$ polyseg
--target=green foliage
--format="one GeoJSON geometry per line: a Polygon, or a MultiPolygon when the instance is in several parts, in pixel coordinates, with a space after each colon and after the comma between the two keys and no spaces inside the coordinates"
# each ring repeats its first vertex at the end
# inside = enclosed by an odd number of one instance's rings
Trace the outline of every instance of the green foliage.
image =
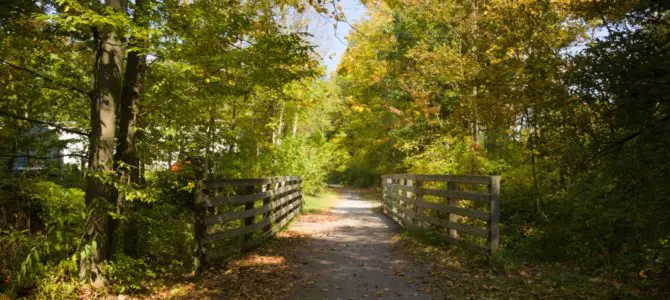
{"type": "Polygon", "coordinates": [[[502,207],[503,257],[580,264],[590,275],[597,274],[614,277],[635,289],[650,289],[651,295],[667,293],[668,263],[668,190],[669,169],[668,64],[668,4],[662,1],[636,1],[603,6],[595,2],[569,1],[515,1],[509,2],[445,1],[436,6],[414,1],[389,1],[371,8],[371,18],[359,25],[350,38],[351,44],[338,69],[337,79],[346,107],[342,113],[341,139],[332,139],[351,154],[341,178],[350,183],[373,184],[380,174],[405,172],[420,173],[502,175],[502,207]]]}
{"type": "Polygon", "coordinates": [[[324,211],[334,206],[339,197],[338,193],[330,189],[325,189],[318,194],[312,195],[307,194],[303,195],[303,212],[315,212],[324,211]]]}
{"type": "MultiPolygon", "coordinates": [[[[94,268],[95,252],[114,250],[104,268],[112,292],[146,292],[144,280],[164,280],[191,272],[193,241],[193,187],[204,170],[204,161],[215,175],[231,178],[289,175],[304,176],[306,193],[318,193],[323,187],[335,150],[319,151],[329,146],[326,136],[330,125],[329,115],[336,110],[333,87],[313,80],[323,72],[302,28],[281,23],[279,7],[295,4],[282,1],[259,1],[232,3],[225,1],[123,1],[120,10],[98,1],[59,0],[55,1],[9,1],[0,14],[0,49],[3,54],[0,78],[3,105],[0,111],[0,156],[3,193],[0,197],[2,212],[11,217],[0,220],[2,260],[1,282],[3,286],[13,286],[16,293],[29,293],[45,298],[70,297],[79,279],[76,269],[94,268]],[[100,44],[110,31],[119,35],[121,54],[131,66],[129,53],[133,52],[149,63],[139,74],[139,84],[124,90],[137,88],[141,94],[137,122],[130,127],[135,132],[136,164],[115,157],[115,172],[84,171],[89,153],[83,150],[73,155],[82,157],[79,170],[63,166],[61,149],[79,143],[88,148],[88,134],[94,126],[90,122],[92,86],[98,66],[95,62],[100,44]],[[115,249],[101,236],[92,237],[102,243],[83,239],[92,234],[84,225],[108,223],[118,224],[114,233],[109,225],[102,231],[111,235],[115,249]],[[103,185],[102,197],[84,202],[84,193],[78,189],[94,178],[103,185]],[[168,172],[171,165],[180,165],[179,170],[168,172]],[[76,137],[63,137],[65,131],[76,137]]],[[[324,14],[329,11],[315,4],[324,14]]],[[[117,103],[117,115],[123,115],[117,103]]]]}
{"type": "Polygon", "coordinates": [[[469,137],[461,137],[459,138],[449,139],[438,141],[430,145],[421,153],[407,158],[405,162],[408,166],[409,172],[420,174],[461,174],[465,175],[494,174],[502,174],[511,168],[503,159],[496,160],[485,152],[473,150],[473,143],[469,137]]]}
{"type": "MultiPolygon", "coordinates": [[[[151,268],[160,268],[164,270],[169,270],[174,274],[181,274],[191,270],[191,249],[193,249],[193,214],[187,205],[180,204],[161,203],[144,208],[140,208],[132,212],[123,223],[120,233],[126,241],[133,240],[134,249],[128,249],[127,253],[132,254],[134,258],[141,258],[147,261],[151,268]]],[[[159,272],[159,274],[170,274],[165,272],[159,272]]],[[[194,199],[191,194],[190,200],[194,199]]]]}
{"type": "Polygon", "coordinates": [[[274,173],[283,172],[286,174],[300,174],[303,178],[303,192],[308,194],[315,195],[323,191],[329,171],[329,163],[334,155],[333,150],[326,147],[327,141],[322,137],[304,138],[306,137],[297,137],[295,138],[289,138],[283,141],[281,146],[277,150],[276,154],[271,155],[277,163],[273,166],[274,173]]]}
{"type": "MultiPolygon", "coordinates": [[[[13,293],[22,293],[27,289],[34,288],[38,294],[48,297],[62,293],[73,293],[76,282],[71,275],[77,274],[78,268],[77,260],[69,257],[76,258],[78,251],[85,251],[86,246],[80,249],[81,245],[81,234],[86,216],[86,212],[84,204],[84,194],[81,190],[74,188],[65,188],[53,182],[36,179],[19,179],[12,182],[18,190],[17,198],[9,199],[19,202],[25,201],[30,208],[27,223],[22,225],[23,218],[15,219],[15,224],[4,224],[9,226],[8,230],[3,229],[0,237],[1,253],[3,253],[3,281],[13,293]],[[27,229],[17,230],[27,225],[27,229]]],[[[2,203],[3,209],[15,209],[16,213],[21,214],[20,208],[12,207],[7,203],[2,203]]]]}
{"type": "Polygon", "coordinates": [[[43,242],[43,237],[37,238],[30,235],[28,230],[24,230],[20,231],[16,230],[2,230],[0,233],[0,253],[3,254],[1,259],[2,281],[2,290],[9,290],[11,286],[9,284],[13,278],[20,269],[20,266],[32,249],[43,242]]]}
{"type": "Polygon", "coordinates": [[[53,182],[45,181],[28,181],[24,187],[27,195],[30,199],[34,200],[37,207],[41,208],[40,215],[40,219],[44,221],[44,225],[49,232],[51,226],[72,230],[69,234],[74,235],[78,230],[77,226],[81,226],[81,224],[85,219],[85,213],[84,194],[82,190],[75,188],[65,188],[53,182]]]}
{"type": "MultiPolygon", "coordinates": [[[[596,1],[442,1],[437,5],[423,1],[385,1],[369,5],[370,18],[355,27],[336,76],[329,82],[316,78],[323,73],[301,24],[289,24],[285,16],[288,5],[301,12],[307,3],[290,1],[125,1],[120,10],[99,1],[8,1],[0,13],[0,94],[4,98],[0,114],[0,211],[0,281],[17,295],[29,293],[42,298],[72,297],[79,282],[77,269],[94,265],[93,254],[110,246],[83,239],[87,216],[97,222],[109,216],[120,224],[116,230],[106,229],[118,246],[103,267],[115,293],[144,292],[151,282],[190,272],[193,243],[193,187],[204,171],[221,178],[246,178],[285,175],[303,176],[306,195],[319,195],[330,180],[363,187],[378,184],[380,175],[400,172],[502,175],[503,258],[521,258],[581,264],[593,274],[604,274],[658,293],[668,293],[670,273],[669,211],[670,137],[668,4],[664,1],[625,1],[604,7],[596,1]],[[88,146],[92,90],[99,45],[110,31],[119,35],[122,54],[129,62],[131,52],[148,61],[135,86],[117,82],[125,91],[140,90],[137,122],[129,127],[135,132],[133,163],[116,158],[114,172],[84,172],[88,154],[82,150],[72,155],[81,159],[78,169],[60,162],[61,149],[80,142],[88,146]],[[113,192],[85,204],[82,179],[96,178],[113,192]]],[[[344,17],[333,1],[308,1],[316,10],[341,21],[344,17]]]]}
{"type": "MultiPolygon", "coordinates": [[[[112,261],[105,265],[103,269],[106,277],[113,282],[112,292],[123,294],[143,292],[147,292],[151,288],[150,283],[157,278],[156,272],[147,264],[143,258],[136,259],[123,255],[119,255],[112,261]]],[[[167,271],[165,268],[161,271],[167,271]]]]}

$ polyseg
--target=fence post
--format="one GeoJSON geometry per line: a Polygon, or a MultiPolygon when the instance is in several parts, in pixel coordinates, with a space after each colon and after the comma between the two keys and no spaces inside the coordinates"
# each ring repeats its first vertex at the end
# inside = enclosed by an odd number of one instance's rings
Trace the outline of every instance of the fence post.
{"type": "Polygon", "coordinates": [[[410,179],[406,177],[403,180],[403,186],[402,195],[404,196],[399,199],[403,202],[400,206],[402,208],[401,213],[402,217],[408,222],[410,222],[410,224],[406,224],[407,227],[410,227],[412,222],[411,218],[408,214],[409,207],[408,200],[412,197],[412,193],[410,188],[409,190],[410,184],[410,179]]]}
{"type": "Polygon", "coordinates": [[[297,181],[298,187],[297,186],[298,194],[297,198],[299,202],[299,212],[302,212],[303,210],[303,205],[304,203],[303,198],[303,194],[302,190],[303,186],[302,177],[297,177],[297,181]]]}
{"type": "Polygon", "coordinates": [[[407,180],[408,184],[407,186],[412,188],[407,192],[407,198],[405,202],[405,208],[407,212],[407,219],[412,227],[417,227],[416,210],[416,194],[417,192],[416,187],[417,181],[415,176],[410,175],[409,179],[407,180]],[[409,183],[411,181],[411,186],[409,183]]]}
{"type": "MultiPolygon", "coordinates": [[[[267,205],[274,201],[276,201],[276,196],[271,196],[273,197],[267,197],[263,198],[263,206],[267,205]]],[[[268,187],[269,187],[271,191],[273,184],[265,184],[261,186],[261,191],[259,192],[264,192],[268,191],[268,187]]],[[[263,214],[263,219],[264,221],[270,219],[272,212],[273,211],[269,210],[263,214]]],[[[262,230],[264,232],[268,230],[272,227],[272,223],[268,223],[262,230]]]]}
{"type": "MultiPolygon", "coordinates": [[[[246,243],[251,239],[252,233],[240,235],[240,253],[242,253],[246,247],[246,243]]],[[[243,227],[250,226],[254,224],[255,216],[251,216],[244,219],[244,223],[243,227]]],[[[254,208],[255,201],[251,201],[244,203],[244,210],[250,210],[254,208]]],[[[251,185],[246,187],[244,192],[246,195],[250,195],[254,193],[255,186],[251,185]]]]}
{"type": "Polygon", "coordinates": [[[204,205],[205,200],[204,189],[204,183],[202,177],[196,181],[195,189],[194,206],[193,206],[195,218],[194,223],[194,250],[193,254],[194,258],[194,264],[195,274],[197,275],[201,274],[204,269],[206,254],[206,250],[204,246],[203,239],[206,233],[206,227],[205,223],[206,213],[206,208],[204,205]]]}
{"type": "Polygon", "coordinates": [[[500,186],[501,176],[491,176],[491,181],[489,185],[490,203],[490,214],[488,224],[488,239],[487,244],[492,257],[497,251],[499,247],[499,229],[500,207],[500,186]]]}
{"type": "MultiPolygon", "coordinates": [[[[451,207],[457,207],[458,201],[458,200],[451,197],[447,197],[448,202],[448,206],[451,207]]],[[[459,237],[458,231],[454,229],[450,229],[448,230],[450,238],[458,239],[459,237]]],[[[456,186],[455,182],[448,182],[447,185],[447,189],[450,193],[451,192],[456,190],[456,186]]],[[[449,213],[448,216],[448,220],[455,223],[458,221],[459,217],[455,214],[449,213]]]]}
{"type": "Polygon", "coordinates": [[[385,181],[383,187],[383,201],[384,199],[383,207],[384,213],[388,216],[390,216],[389,213],[391,206],[390,204],[392,200],[392,192],[393,194],[392,188],[390,185],[392,184],[393,180],[387,176],[384,180],[385,181]]]}
{"type": "Polygon", "coordinates": [[[399,200],[398,198],[400,190],[396,189],[400,184],[400,180],[396,178],[392,180],[392,181],[395,186],[394,185],[393,195],[391,203],[391,210],[393,214],[393,218],[397,223],[402,224],[401,220],[399,220],[398,215],[398,210],[397,208],[399,204],[399,200]]]}
{"type": "Polygon", "coordinates": [[[383,214],[387,215],[386,203],[387,199],[387,188],[386,186],[388,182],[386,175],[382,175],[381,180],[382,200],[382,210],[383,214]]]}
{"type": "MultiPolygon", "coordinates": [[[[414,211],[415,215],[419,217],[423,215],[423,207],[416,204],[419,202],[423,202],[423,194],[422,190],[423,186],[423,181],[419,180],[415,180],[415,194],[414,211]]],[[[423,223],[419,221],[417,221],[417,227],[423,228],[425,227],[423,223]]]]}
{"type": "Polygon", "coordinates": [[[400,224],[404,224],[401,219],[402,215],[402,211],[400,209],[402,201],[402,195],[404,194],[402,189],[404,186],[404,181],[403,177],[395,180],[396,188],[394,195],[393,208],[394,213],[397,218],[397,222],[400,224]]]}
{"type": "MultiPolygon", "coordinates": [[[[400,217],[400,222],[405,223],[403,220],[407,220],[407,216],[404,209],[406,205],[405,203],[406,196],[407,198],[407,193],[404,188],[407,186],[407,179],[403,177],[404,178],[400,179],[399,183],[401,187],[399,191],[400,192],[397,203],[398,203],[398,214],[400,217]]],[[[407,227],[407,224],[403,225],[407,227]]]]}

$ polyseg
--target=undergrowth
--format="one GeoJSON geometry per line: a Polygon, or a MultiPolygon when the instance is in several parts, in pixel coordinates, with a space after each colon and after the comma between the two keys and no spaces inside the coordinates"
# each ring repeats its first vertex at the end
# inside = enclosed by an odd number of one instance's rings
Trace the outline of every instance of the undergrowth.
{"type": "Polygon", "coordinates": [[[663,298],[653,290],[633,284],[625,284],[615,278],[600,276],[591,276],[578,266],[566,264],[524,261],[503,250],[494,257],[490,257],[471,253],[462,248],[445,244],[435,235],[428,232],[414,232],[404,231],[397,235],[396,245],[411,257],[430,266],[432,275],[438,277],[438,282],[445,282],[434,287],[446,299],[462,299],[466,298],[481,299],[514,298],[518,299],[537,298],[557,298],[561,299],[590,298],[620,299],[624,298],[655,299],[663,298]]]}

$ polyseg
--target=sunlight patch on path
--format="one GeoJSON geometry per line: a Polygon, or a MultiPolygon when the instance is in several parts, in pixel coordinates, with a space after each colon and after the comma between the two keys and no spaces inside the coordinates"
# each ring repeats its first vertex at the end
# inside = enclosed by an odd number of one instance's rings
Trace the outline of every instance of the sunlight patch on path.
{"type": "Polygon", "coordinates": [[[394,247],[393,234],[398,231],[398,226],[384,216],[373,210],[380,205],[375,202],[362,199],[356,193],[345,189],[340,192],[341,199],[329,213],[336,218],[326,218],[319,222],[311,222],[299,219],[291,225],[291,230],[303,233],[310,237],[310,242],[296,252],[298,260],[293,267],[298,277],[295,292],[290,298],[295,299],[356,299],[370,297],[380,297],[386,299],[431,299],[429,284],[431,277],[425,266],[413,264],[402,252],[394,247]]]}

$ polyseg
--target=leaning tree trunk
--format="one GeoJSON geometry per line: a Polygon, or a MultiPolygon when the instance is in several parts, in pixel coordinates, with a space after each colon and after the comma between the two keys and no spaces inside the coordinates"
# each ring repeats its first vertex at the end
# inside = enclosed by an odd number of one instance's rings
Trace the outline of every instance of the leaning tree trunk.
{"type": "MultiPolygon", "coordinates": [[[[90,260],[82,260],[81,269],[81,275],[89,277],[94,287],[102,287],[106,283],[99,269],[100,263],[107,259],[111,253],[108,248],[113,237],[109,211],[111,199],[111,186],[103,181],[102,178],[111,178],[113,170],[113,152],[115,144],[116,124],[116,105],[120,96],[123,65],[124,51],[117,33],[107,27],[100,31],[99,44],[96,59],[94,85],[91,100],[91,128],[89,152],[89,174],[87,178],[86,197],[86,203],[89,214],[84,238],[88,242],[95,242],[96,247],[91,247],[90,260]]],[[[124,12],[126,5],[125,0],[106,0],[105,5],[124,12]]]]}
{"type": "MultiPolygon", "coordinates": [[[[141,86],[140,81],[144,70],[145,60],[145,56],[133,51],[128,54],[127,63],[124,79],[124,84],[123,91],[120,103],[120,116],[119,125],[118,142],[114,159],[116,172],[119,177],[119,184],[124,185],[128,185],[132,183],[137,183],[139,179],[139,161],[136,150],[135,135],[137,118],[138,106],[140,99],[140,92],[141,86]]],[[[125,206],[125,194],[115,189],[114,194],[114,200],[116,205],[117,213],[121,213],[121,209],[125,206]]],[[[123,247],[126,254],[133,254],[135,250],[135,245],[134,234],[129,234],[127,239],[124,240],[123,247]]],[[[112,220],[111,227],[115,229],[118,225],[118,220],[112,220]]],[[[113,252],[116,248],[112,240],[109,249],[113,252]]]]}
{"type": "MultiPolygon", "coordinates": [[[[123,85],[123,89],[120,101],[120,114],[118,140],[116,151],[114,158],[115,164],[115,169],[119,178],[119,184],[123,185],[127,185],[139,182],[139,161],[136,150],[135,134],[137,121],[138,107],[140,101],[141,81],[143,77],[146,64],[146,55],[136,50],[128,52],[123,85]]],[[[133,256],[136,252],[137,236],[136,232],[129,232],[124,235],[123,247],[124,253],[133,256]]],[[[145,13],[146,13],[145,0],[136,0],[134,22],[138,25],[143,27],[147,25],[145,13]]],[[[116,203],[117,213],[121,213],[121,209],[125,206],[125,194],[115,189],[113,198],[116,203]]],[[[130,44],[133,46],[140,47],[145,46],[145,41],[141,39],[130,44]]],[[[118,220],[111,220],[111,226],[114,230],[118,225],[118,220]]],[[[110,251],[114,252],[116,247],[113,240],[109,246],[110,251]]]]}
{"type": "Polygon", "coordinates": [[[120,108],[119,131],[118,136],[119,142],[117,145],[115,157],[116,161],[121,162],[130,166],[130,170],[129,174],[124,174],[131,182],[136,182],[139,176],[138,167],[138,160],[136,150],[135,135],[138,110],[138,105],[140,101],[141,79],[145,70],[146,60],[146,56],[135,51],[131,51],[128,55],[126,69],[124,79],[123,91],[120,103],[120,108]]]}

